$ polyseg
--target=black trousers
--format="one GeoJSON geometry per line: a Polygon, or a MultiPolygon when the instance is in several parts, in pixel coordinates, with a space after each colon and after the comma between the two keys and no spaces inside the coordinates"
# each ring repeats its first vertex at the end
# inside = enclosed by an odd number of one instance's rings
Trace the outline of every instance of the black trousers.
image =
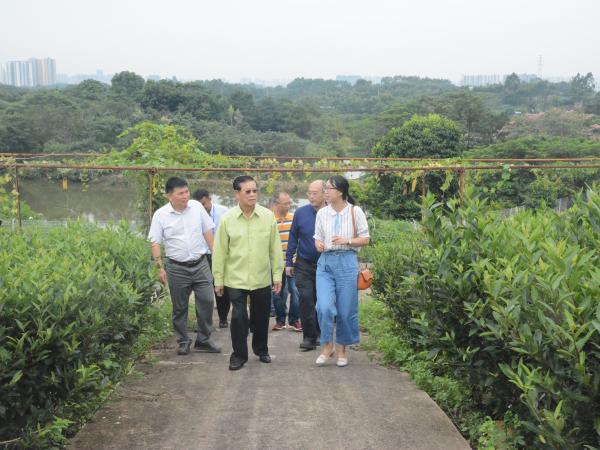
{"type": "Polygon", "coordinates": [[[271,293],[271,286],[268,286],[254,290],[249,290],[225,287],[232,306],[232,314],[230,327],[232,344],[233,351],[229,360],[244,362],[248,361],[248,351],[247,338],[250,325],[252,328],[252,347],[254,354],[259,355],[268,355],[268,337],[270,313],[271,293]],[[250,317],[248,317],[247,302],[247,296],[250,296],[250,317]]]}
{"type": "MultiPolygon", "coordinates": [[[[220,296],[215,295],[215,299],[220,323],[221,322],[227,322],[228,315],[230,310],[230,301],[228,297],[227,290],[224,290],[224,295],[220,296]]],[[[208,259],[212,273],[212,254],[207,254],[208,259]]]]}
{"type": "Polygon", "coordinates": [[[317,317],[316,308],[316,276],[317,264],[303,259],[297,258],[294,268],[296,279],[296,283],[299,293],[300,315],[303,328],[303,334],[304,340],[316,341],[320,333],[317,317]]]}

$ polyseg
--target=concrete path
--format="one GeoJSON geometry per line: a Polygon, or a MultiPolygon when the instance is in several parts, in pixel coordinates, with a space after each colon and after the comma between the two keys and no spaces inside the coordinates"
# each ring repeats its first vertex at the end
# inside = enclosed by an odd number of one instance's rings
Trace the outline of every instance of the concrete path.
{"type": "Polygon", "coordinates": [[[323,367],[315,366],[316,352],[299,352],[298,345],[303,334],[287,330],[269,333],[269,349],[274,362],[265,365],[252,355],[242,370],[232,372],[227,369],[231,346],[228,329],[214,332],[215,342],[223,347],[223,354],[208,354],[193,352],[187,356],[176,356],[173,338],[152,353],[159,359],[154,365],[144,363],[137,366],[144,376],[129,380],[117,389],[106,406],[97,413],[93,421],[86,425],[71,442],[70,449],[327,449],[462,450],[470,448],[450,421],[431,399],[411,382],[406,374],[380,366],[370,361],[365,352],[355,350],[349,351],[349,365],[344,368],[335,367],[334,361],[323,367]]]}

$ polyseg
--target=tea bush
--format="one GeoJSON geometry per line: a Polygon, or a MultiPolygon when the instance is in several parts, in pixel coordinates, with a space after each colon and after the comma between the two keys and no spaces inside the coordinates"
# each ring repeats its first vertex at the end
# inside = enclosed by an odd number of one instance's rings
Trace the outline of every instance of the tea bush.
{"type": "Polygon", "coordinates": [[[580,196],[571,210],[562,214],[552,211],[526,212],[507,218],[492,210],[485,201],[475,198],[467,199],[461,207],[456,199],[440,204],[430,195],[423,203],[421,231],[406,234],[392,243],[376,243],[373,259],[375,270],[374,293],[387,303],[408,342],[418,351],[425,351],[430,359],[444,361],[455,377],[471,386],[475,402],[491,419],[502,420],[510,410],[520,419],[518,427],[527,448],[579,448],[598,446],[600,396],[598,392],[600,381],[600,269],[598,265],[598,250],[600,243],[600,196],[591,190],[586,201],[580,196]]]}
{"type": "Polygon", "coordinates": [[[104,229],[85,223],[71,223],[64,227],[49,230],[27,229],[20,233],[0,228],[0,440],[36,435],[41,439],[50,434],[55,441],[63,428],[82,419],[90,405],[97,404],[110,386],[129,369],[139,335],[156,316],[152,303],[156,297],[154,269],[150,263],[147,243],[124,224],[104,229]]]}

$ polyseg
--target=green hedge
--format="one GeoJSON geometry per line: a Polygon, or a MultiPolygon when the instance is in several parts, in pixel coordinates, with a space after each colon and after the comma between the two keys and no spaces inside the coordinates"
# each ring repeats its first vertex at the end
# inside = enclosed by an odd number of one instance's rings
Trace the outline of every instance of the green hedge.
{"type": "Polygon", "coordinates": [[[376,244],[374,253],[375,275],[374,292],[387,303],[406,339],[418,351],[426,351],[430,359],[444,361],[448,372],[472,386],[475,400],[484,413],[501,421],[510,410],[520,418],[519,428],[509,433],[515,443],[524,442],[526,448],[581,448],[598,445],[600,397],[598,391],[600,380],[600,274],[598,255],[600,244],[600,195],[589,191],[589,201],[578,198],[574,207],[566,213],[560,214],[548,210],[521,213],[511,218],[504,218],[477,198],[467,200],[461,208],[455,200],[441,204],[429,196],[424,200],[421,232],[404,233],[396,242],[376,244]]]}
{"type": "Polygon", "coordinates": [[[0,227],[0,440],[37,435],[42,437],[53,427],[58,427],[61,436],[62,428],[80,420],[86,412],[130,366],[138,335],[147,327],[153,313],[152,300],[156,298],[155,281],[147,243],[125,225],[102,229],[90,224],[72,223],[64,227],[48,230],[28,229],[19,234],[0,227]]]}

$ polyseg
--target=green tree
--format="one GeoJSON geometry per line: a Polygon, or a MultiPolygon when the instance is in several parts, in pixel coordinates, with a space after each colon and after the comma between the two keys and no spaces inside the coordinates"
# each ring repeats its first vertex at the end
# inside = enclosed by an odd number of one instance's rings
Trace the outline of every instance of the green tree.
{"type": "Polygon", "coordinates": [[[191,113],[197,120],[222,120],[225,116],[225,103],[220,102],[219,99],[204,87],[201,82],[191,82],[189,83],[176,83],[175,88],[179,93],[180,101],[176,110],[186,113],[191,113]]]}
{"type": "MultiPolygon", "coordinates": [[[[462,150],[461,137],[461,132],[457,124],[451,120],[435,114],[425,116],[416,115],[398,128],[393,128],[373,147],[373,152],[376,156],[389,157],[444,158],[459,156],[462,150]]],[[[420,207],[418,203],[421,193],[417,186],[417,180],[413,178],[406,178],[393,174],[383,174],[371,178],[363,194],[363,202],[374,214],[380,217],[388,217],[410,219],[418,217],[420,207]]],[[[442,199],[456,194],[457,183],[446,179],[443,175],[431,173],[426,176],[426,189],[442,199]]]]}
{"type": "Polygon", "coordinates": [[[177,83],[171,80],[164,80],[154,81],[150,80],[145,85],[141,97],[140,105],[146,110],[151,109],[161,112],[175,112],[184,101],[184,96],[179,88],[177,83]]]}
{"type": "Polygon", "coordinates": [[[462,150],[461,141],[461,133],[457,124],[451,120],[435,114],[424,116],[415,115],[400,127],[391,129],[373,148],[373,155],[383,157],[443,158],[459,156],[462,150]]]}
{"type": "Polygon", "coordinates": [[[188,130],[180,126],[168,125],[160,125],[149,122],[143,122],[123,132],[120,137],[131,137],[132,141],[128,148],[119,152],[113,152],[109,156],[111,162],[127,164],[156,166],[169,165],[174,166],[198,162],[206,155],[201,144],[194,138],[188,130]]]}
{"type": "Polygon", "coordinates": [[[69,88],[67,92],[74,96],[82,99],[94,101],[98,101],[104,99],[108,94],[110,90],[110,86],[95,80],[89,79],[83,81],[77,85],[73,87],[69,88]]]}
{"type": "Polygon", "coordinates": [[[507,76],[504,82],[504,86],[507,91],[511,91],[513,92],[517,91],[521,84],[520,77],[514,72],[507,76]]]}
{"type": "Polygon", "coordinates": [[[145,85],[145,80],[140,76],[133,72],[123,71],[114,75],[111,81],[111,91],[114,95],[137,100],[140,96],[145,85]]]}
{"type": "Polygon", "coordinates": [[[588,100],[585,104],[585,112],[597,115],[600,115],[600,92],[599,92],[592,98],[588,100]]]}
{"type": "Polygon", "coordinates": [[[24,108],[19,107],[17,108],[12,108],[0,115],[0,151],[7,152],[40,152],[43,148],[43,144],[24,108]]]}
{"type": "Polygon", "coordinates": [[[246,122],[251,123],[255,118],[256,112],[256,108],[253,95],[247,92],[241,90],[237,90],[232,93],[229,99],[230,103],[234,109],[240,112],[246,122]]]}
{"type": "Polygon", "coordinates": [[[595,87],[595,83],[593,75],[590,71],[584,77],[578,73],[576,75],[571,81],[571,93],[572,97],[575,102],[585,100],[592,97],[594,94],[595,87]]]}

